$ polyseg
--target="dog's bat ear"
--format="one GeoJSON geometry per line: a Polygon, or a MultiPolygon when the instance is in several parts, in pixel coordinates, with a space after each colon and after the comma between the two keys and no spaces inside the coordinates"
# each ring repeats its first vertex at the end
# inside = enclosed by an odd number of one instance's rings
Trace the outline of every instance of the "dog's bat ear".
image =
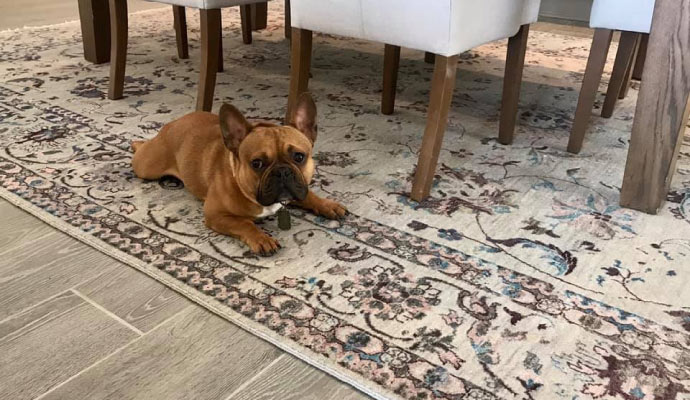
{"type": "Polygon", "coordinates": [[[219,114],[220,124],[222,136],[226,147],[231,151],[236,153],[242,141],[248,134],[251,131],[252,127],[239,110],[230,104],[222,104],[219,114]]]}
{"type": "Polygon", "coordinates": [[[310,93],[303,93],[300,97],[291,119],[290,124],[291,125],[305,134],[312,144],[315,142],[317,135],[317,124],[316,126],[317,111],[315,103],[310,93]]]}

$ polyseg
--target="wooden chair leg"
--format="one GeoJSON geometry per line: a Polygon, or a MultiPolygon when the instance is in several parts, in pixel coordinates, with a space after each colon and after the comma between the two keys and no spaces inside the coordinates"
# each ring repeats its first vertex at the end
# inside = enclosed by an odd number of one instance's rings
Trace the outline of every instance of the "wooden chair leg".
{"type": "Polygon", "coordinates": [[[397,46],[385,44],[384,59],[383,84],[381,112],[385,115],[391,115],[394,111],[397,82],[401,48],[397,46]]]}
{"type": "Polygon", "coordinates": [[[251,5],[240,5],[241,26],[242,34],[244,44],[252,44],[252,26],[251,9],[251,5]]]}
{"type": "Polygon", "coordinates": [[[530,25],[522,25],[517,34],[509,39],[506,62],[499,130],[499,142],[505,145],[511,144],[513,141],[518,109],[527,43],[529,34],[530,25]]]}
{"type": "Polygon", "coordinates": [[[292,123],[293,113],[301,94],[307,92],[308,88],[310,69],[312,50],[312,31],[293,27],[291,34],[291,71],[289,95],[285,123],[292,123]]]}
{"type": "Polygon", "coordinates": [[[106,0],[78,0],[78,7],[80,19],[84,57],[87,61],[97,64],[106,63],[110,61],[111,46],[110,27],[110,15],[109,8],[106,0]]]}
{"type": "Polygon", "coordinates": [[[109,0],[111,32],[111,54],[110,77],[108,98],[114,100],[119,99],[123,97],[126,64],[128,33],[128,25],[127,0],[109,0]]]}
{"type": "Polygon", "coordinates": [[[602,108],[601,116],[609,119],[612,115],[622,87],[623,87],[627,69],[632,60],[637,38],[637,33],[623,31],[621,35],[619,46],[614,66],[608,88],[604,104],[602,108]]]}
{"type": "Polygon", "coordinates": [[[285,19],[284,24],[285,34],[285,38],[290,39],[291,37],[291,13],[290,0],[285,0],[284,13],[284,17],[285,19]]]}
{"type": "Polygon", "coordinates": [[[642,34],[638,48],[638,52],[634,68],[633,70],[632,79],[637,80],[641,80],[643,75],[644,67],[647,55],[647,50],[649,39],[649,34],[642,34]]]}
{"type": "Polygon", "coordinates": [[[213,102],[217,71],[218,69],[219,46],[218,42],[220,35],[219,31],[221,14],[219,9],[201,9],[200,12],[201,21],[200,25],[201,37],[201,60],[200,79],[197,98],[197,111],[211,111],[213,102]]]}
{"type": "Polygon", "coordinates": [[[181,6],[172,6],[174,19],[174,26],[176,34],[176,40],[177,44],[178,56],[181,59],[189,59],[188,48],[188,38],[187,34],[186,13],[185,7],[181,6]]]}
{"type": "Polygon", "coordinates": [[[635,33],[635,43],[633,47],[632,54],[625,73],[622,86],[617,99],[623,99],[627,96],[629,89],[631,85],[633,69],[634,69],[637,59],[642,34],[635,33]]]}
{"type": "Polygon", "coordinates": [[[222,12],[221,14],[221,18],[219,18],[218,23],[218,34],[219,32],[218,38],[219,36],[218,43],[218,72],[222,72],[224,71],[223,54],[223,42],[222,19],[222,12]]]}
{"type": "Polygon", "coordinates": [[[434,72],[432,80],[432,86],[426,127],[423,139],[410,198],[418,202],[424,200],[429,194],[433,181],[445,131],[456,79],[457,65],[459,57],[455,56],[448,57],[436,55],[434,72]]]}
{"type": "Polygon", "coordinates": [[[268,10],[268,3],[266,2],[251,4],[252,28],[253,31],[259,31],[267,28],[268,10]]]}
{"type": "Polygon", "coordinates": [[[425,52],[425,54],[424,61],[429,64],[434,64],[435,60],[435,54],[430,52],[425,52]]]}
{"type": "Polygon", "coordinates": [[[572,153],[579,153],[587,130],[596,96],[606,62],[609,49],[613,34],[612,30],[599,28],[595,30],[594,37],[579,97],[578,103],[568,144],[568,151],[572,153]]]}

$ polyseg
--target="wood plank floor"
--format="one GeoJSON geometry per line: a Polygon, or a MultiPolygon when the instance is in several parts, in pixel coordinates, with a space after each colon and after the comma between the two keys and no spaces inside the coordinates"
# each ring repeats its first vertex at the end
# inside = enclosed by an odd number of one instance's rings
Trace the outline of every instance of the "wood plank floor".
{"type": "MultiPolygon", "coordinates": [[[[214,315],[141,273],[86,246],[0,199],[0,287],[0,399],[173,399],[266,400],[273,399],[354,400],[368,397],[214,315]]],[[[78,18],[77,0],[25,0],[18,2],[0,1],[0,29],[57,23],[78,18]]],[[[589,36],[591,30],[538,23],[537,30],[589,36]]],[[[159,4],[130,0],[130,11],[162,6],[159,4]]]]}
{"type": "Polygon", "coordinates": [[[141,399],[156,400],[193,399],[197,400],[256,399],[364,399],[368,397],[200,307],[147,276],[90,248],[10,204],[0,198],[0,289],[0,351],[3,360],[0,364],[0,399],[141,399]]]}
{"type": "MultiPolygon", "coordinates": [[[[77,0],[20,0],[16,1],[8,0],[2,0],[0,3],[0,30],[6,29],[19,28],[26,26],[39,26],[55,24],[78,19],[78,4],[77,0]]],[[[128,0],[128,10],[132,12],[161,7],[167,7],[164,4],[139,0],[128,0]]]]}

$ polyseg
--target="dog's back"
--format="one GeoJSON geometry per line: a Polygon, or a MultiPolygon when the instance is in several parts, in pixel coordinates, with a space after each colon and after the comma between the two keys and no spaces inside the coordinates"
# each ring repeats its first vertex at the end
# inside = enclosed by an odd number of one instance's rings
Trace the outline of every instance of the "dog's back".
{"type": "Polygon", "coordinates": [[[183,181],[187,189],[198,198],[205,199],[213,175],[218,172],[218,166],[223,165],[225,160],[221,160],[227,153],[221,135],[219,119],[217,115],[206,112],[193,112],[165,125],[155,138],[145,142],[133,142],[132,146],[135,153],[132,163],[134,171],[139,178],[154,180],[166,175],[174,176],[183,181]]]}

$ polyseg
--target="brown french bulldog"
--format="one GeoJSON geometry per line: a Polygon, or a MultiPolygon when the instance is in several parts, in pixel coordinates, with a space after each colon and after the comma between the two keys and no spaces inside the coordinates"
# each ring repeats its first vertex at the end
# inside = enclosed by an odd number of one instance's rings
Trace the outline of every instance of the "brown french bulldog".
{"type": "Polygon", "coordinates": [[[347,213],[346,208],[334,201],[320,198],[308,189],[314,170],[312,150],[317,134],[315,102],[307,92],[301,98],[289,125],[279,126],[265,123],[251,124],[233,105],[225,104],[221,107],[219,116],[208,112],[195,112],[182,117],[164,126],[155,138],[148,141],[133,141],[132,146],[135,153],[132,161],[134,173],[141,179],[154,180],[166,176],[173,176],[181,180],[189,191],[204,202],[205,223],[211,230],[238,238],[247,244],[253,252],[268,255],[274,254],[280,246],[278,242],[256,226],[253,220],[275,214],[283,204],[291,202],[318,215],[333,219],[341,218],[347,213]]]}

